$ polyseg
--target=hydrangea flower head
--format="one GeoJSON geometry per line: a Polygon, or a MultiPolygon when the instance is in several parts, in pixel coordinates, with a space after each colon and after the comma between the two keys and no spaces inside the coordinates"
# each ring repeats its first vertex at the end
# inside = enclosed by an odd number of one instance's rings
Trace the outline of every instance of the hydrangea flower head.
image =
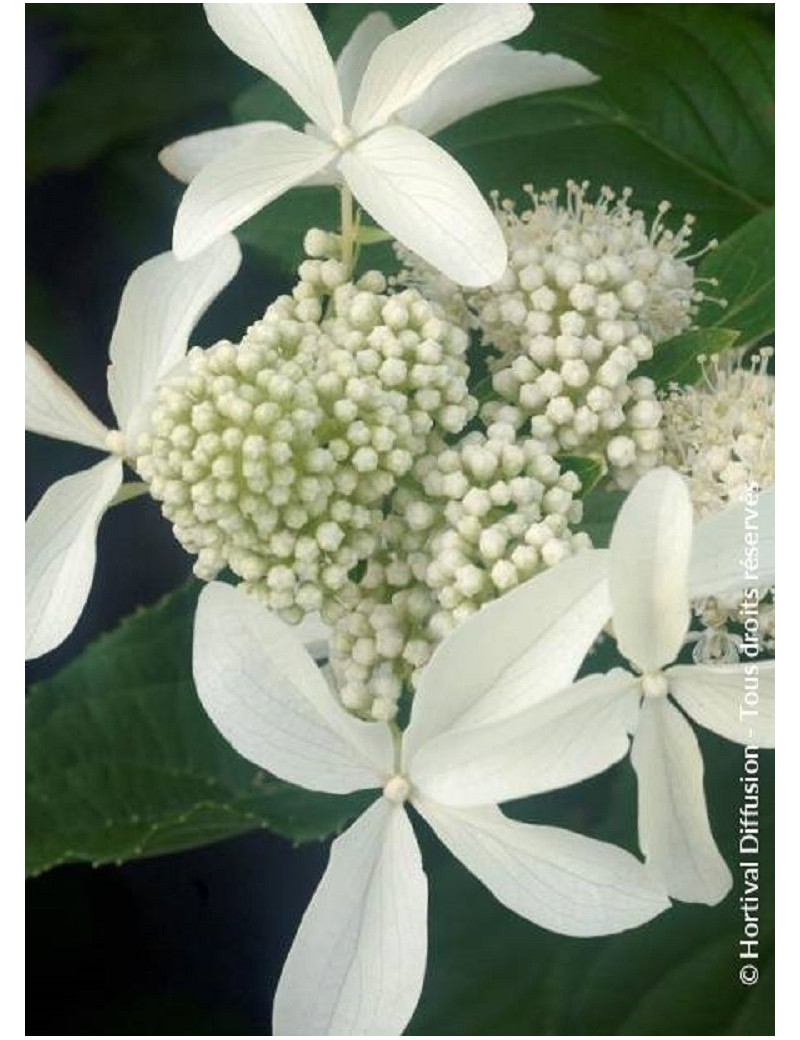
{"type": "Polygon", "coordinates": [[[568,183],[564,202],[557,191],[539,192],[527,187],[531,205],[519,212],[511,201],[496,202],[496,217],[509,247],[509,264],[496,283],[475,291],[463,290],[402,250],[405,267],[398,280],[421,286],[426,295],[439,300],[452,319],[473,326],[490,352],[491,390],[485,394],[484,420],[500,419],[529,430],[550,454],[596,455],[605,461],[618,485],[627,488],[660,461],[662,408],[652,381],[637,374],[637,365],[650,359],[659,343],[688,329],[702,292],[698,289],[688,249],[693,221],[689,216],[676,233],[664,225],[665,202],[652,223],[629,205],[632,192],[627,188],[619,197],[606,187],[593,202],[587,184],[568,183]]]}

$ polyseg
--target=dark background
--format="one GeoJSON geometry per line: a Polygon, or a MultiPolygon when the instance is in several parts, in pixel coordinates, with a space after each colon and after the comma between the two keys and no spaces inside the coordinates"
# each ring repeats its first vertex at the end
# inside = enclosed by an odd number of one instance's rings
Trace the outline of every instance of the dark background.
{"type": "MultiPolygon", "coordinates": [[[[172,220],[181,189],[154,162],[159,148],[184,134],[230,121],[222,102],[251,80],[247,71],[208,31],[200,5],[36,5],[26,5],[26,104],[30,115],[28,146],[26,335],[105,422],[111,419],[104,385],[108,342],[122,288],[135,265],[169,247],[172,220]],[[140,78],[154,70],[160,46],[165,54],[161,81],[149,85],[140,78]],[[163,37],[168,24],[181,43],[163,37]],[[145,99],[132,109],[137,92],[145,99]]],[[[28,1035],[222,1034],[249,1035],[269,1032],[270,996],[297,923],[323,867],[325,852],[319,844],[292,851],[289,842],[262,832],[196,851],[112,867],[64,866],[28,883],[28,1035]],[[285,884],[275,899],[279,878],[293,877],[289,898],[285,884]]],[[[143,498],[110,511],[99,529],[97,574],[87,607],[74,633],[58,650],[29,666],[29,682],[53,674],[96,636],[140,605],[152,603],[185,580],[191,565],[151,500],[143,498]]],[[[240,275],[198,326],[197,342],[239,334],[243,315],[255,317],[286,284],[248,252],[240,275]]],[[[80,447],[27,435],[27,513],[52,482],[97,458],[80,447]]]]}

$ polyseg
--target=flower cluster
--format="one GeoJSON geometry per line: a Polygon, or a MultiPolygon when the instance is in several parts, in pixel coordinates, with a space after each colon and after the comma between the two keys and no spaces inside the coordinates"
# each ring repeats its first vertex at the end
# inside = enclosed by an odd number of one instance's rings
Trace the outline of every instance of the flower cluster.
{"type": "MultiPolygon", "coordinates": [[[[373,790],[375,801],[339,838],[284,966],[274,1002],[274,1035],[401,1035],[415,1009],[426,973],[427,883],[407,809],[412,807],[453,854],[507,908],[542,927],[577,937],[610,934],[648,922],[676,899],[715,905],[733,883],[707,819],[701,752],[686,717],[730,740],[767,747],[774,742],[772,663],[761,662],[760,710],[745,720],[740,700],[751,665],[706,666],[737,655],[727,627],[740,608],[741,493],[774,482],[774,393],[765,350],[746,369],[738,356],[708,364],[701,388],[674,389],[663,403],[642,368],[661,343],[690,327],[701,292],[689,251],[693,219],[670,231],[663,202],[652,224],[629,205],[631,194],[568,183],[564,205],[557,191],[533,192],[524,211],[494,195],[493,213],[465,170],[427,137],[468,114],[524,93],[591,82],[592,74],[567,58],[506,47],[534,16],[528,4],[443,5],[399,30],[381,13],[368,14],[334,62],[306,4],[207,4],[208,22],[228,48],[285,89],[310,121],[303,132],[267,121],[224,128],[178,141],[162,153],[162,163],[188,186],[175,222],[174,251],[141,265],[126,287],[109,350],[109,395],[119,429],[106,429],[30,347],[26,353],[27,427],[107,453],[110,458],[54,484],[28,519],[28,652],[47,653],[72,630],[92,583],[97,525],[109,506],[149,489],[208,585],[199,598],[192,663],[197,692],[210,719],[238,752],[275,777],[331,795],[373,790]],[[312,182],[341,189],[341,234],[310,230],[298,282],[235,342],[187,350],[189,330],[237,270],[241,254],[228,232],[290,188],[312,182]],[[629,754],[638,782],[640,859],[612,844],[504,817],[502,803],[584,782],[629,754]],[[607,550],[594,550],[581,524],[580,480],[563,455],[599,458],[619,487],[635,487],[620,509],[607,550]],[[391,285],[377,270],[354,276],[362,244],[393,237],[405,267],[391,285]],[[332,684],[289,626],[312,613],[330,626],[332,684]],[[577,679],[592,645],[606,629],[629,666],[577,679]],[[705,624],[692,665],[676,663],[690,633],[692,605],[705,624]],[[407,688],[415,692],[403,731],[394,721],[407,688]],[[474,370],[467,361],[471,331],[483,349],[474,370]],[[135,469],[144,483],[123,487],[123,464],[135,469]],[[238,589],[212,580],[226,568],[238,579],[238,589]],[[378,226],[364,229],[354,199],[378,226]]],[[[757,604],[763,642],[774,647],[774,599],[757,604]]],[[[759,573],[774,583],[772,543],[766,538],[759,573]]],[[[774,495],[762,503],[765,526],[773,520],[774,495]]]]}
{"type": "Polygon", "coordinates": [[[614,525],[609,552],[582,552],[498,599],[447,637],[422,673],[405,730],[356,720],[335,702],[312,658],[279,620],[236,589],[212,583],[199,598],[193,675],[205,710],[233,747],[260,767],[293,783],[334,794],[373,789],[375,801],[334,844],[326,873],[307,909],[281,975],[275,1000],[276,1035],[398,1035],[417,1002],[425,971],[427,890],[421,858],[406,812],[412,807],[450,851],[509,909],[542,926],[581,937],[621,930],[653,918],[674,899],[714,905],[729,892],[733,878],[712,834],[704,792],[702,753],[686,716],[731,742],[774,746],[774,671],[762,665],[759,712],[743,720],[740,701],[747,666],[709,667],[674,663],[689,625],[688,588],[715,588],[737,574],[738,535],[725,512],[694,527],[688,489],[679,474],[663,468],[648,474],[626,500],[614,525]],[[506,817],[497,805],[580,782],[627,757],[637,777],[639,838],[646,865],[615,847],[554,828],[525,824],[506,817]],[[573,681],[590,644],[611,615],[619,649],[631,666],[573,681]]]}
{"type": "Polygon", "coordinates": [[[762,348],[751,355],[746,363],[741,351],[731,350],[701,361],[703,378],[697,386],[673,387],[663,404],[664,419],[665,461],[688,477],[695,514],[699,518],[743,497],[749,484],[770,487],[775,481],[775,410],[774,377],[767,371],[773,348],[762,348]]]}
{"type": "Polygon", "coordinates": [[[227,565],[266,604],[294,621],[321,607],[330,621],[343,611],[350,570],[376,550],[382,503],[425,451],[431,431],[458,433],[478,408],[467,389],[466,334],[438,316],[438,310],[413,289],[388,298],[384,276],[371,271],[352,284],[341,262],[330,259],[304,261],[292,295],[278,298],[237,346],[224,340],[208,350],[192,350],[183,371],[160,388],[149,431],[140,438],[136,465],[187,551],[197,554],[196,573],[208,581],[227,565]]]}
{"type": "Polygon", "coordinates": [[[393,718],[404,684],[414,685],[437,644],[482,607],[545,568],[590,545],[588,535],[571,530],[581,520],[580,481],[573,472],[564,472],[534,437],[519,441],[512,426],[498,421],[484,433],[472,431],[453,446],[431,444],[429,452],[415,463],[411,477],[394,495],[392,511],[381,527],[381,551],[371,559],[359,587],[360,598],[355,610],[343,616],[335,627],[332,643],[332,662],[344,703],[353,710],[378,718],[393,718]]]}
{"type": "Polygon", "coordinates": [[[498,352],[491,363],[494,398],[484,405],[483,413],[489,422],[501,415],[517,424],[530,423],[530,431],[552,455],[561,452],[603,456],[619,485],[627,487],[659,461],[662,439],[659,429],[661,410],[652,381],[635,375],[638,364],[653,357],[654,346],[688,328],[702,292],[696,287],[691,255],[687,255],[693,220],[687,215],[677,233],[668,229],[662,220],[669,204],[662,203],[655,221],[649,227],[642,213],[629,207],[630,189],[618,196],[604,187],[595,202],[588,199],[588,185],[568,182],[564,206],[555,190],[539,193],[526,186],[532,206],[519,213],[511,201],[495,202],[496,215],[508,243],[509,266],[495,285],[471,292],[458,287],[403,250],[405,268],[398,280],[423,286],[455,320],[468,320],[479,333],[484,344],[498,352]]]}
{"type": "MultiPolygon", "coordinates": [[[[702,379],[698,386],[673,387],[663,403],[664,415],[665,460],[688,478],[695,516],[699,519],[742,499],[750,487],[767,488],[775,482],[775,415],[774,378],[767,370],[774,349],[761,347],[746,360],[741,350],[731,350],[701,361],[702,379]]],[[[694,608],[704,630],[695,643],[695,660],[730,662],[739,660],[737,628],[742,624],[742,595],[739,589],[726,596],[718,595],[697,601],[694,608]]],[[[764,588],[758,610],[761,645],[775,651],[775,620],[774,589],[764,588]]]]}

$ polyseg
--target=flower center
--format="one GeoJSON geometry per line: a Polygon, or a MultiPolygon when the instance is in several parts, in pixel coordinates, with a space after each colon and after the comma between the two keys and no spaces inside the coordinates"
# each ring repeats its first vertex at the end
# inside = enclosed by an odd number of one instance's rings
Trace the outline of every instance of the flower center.
{"type": "Polygon", "coordinates": [[[669,685],[667,677],[661,672],[649,672],[642,675],[642,689],[645,697],[652,698],[658,698],[666,696],[669,691],[669,685]]]}
{"type": "Polygon", "coordinates": [[[395,775],[388,780],[383,788],[383,795],[386,799],[395,804],[403,804],[408,798],[411,791],[411,786],[407,778],[401,775],[395,775]]]}
{"type": "Polygon", "coordinates": [[[351,146],[356,141],[357,136],[353,129],[345,124],[341,124],[333,129],[331,133],[331,139],[336,146],[343,150],[351,146]]]}
{"type": "Polygon", "coordinates": [[[112,430],[107,433],[105,441],[107,450],[112,454],[124,458],[127,454],[125,437],[121,431],[117,430],[112,430]]]}

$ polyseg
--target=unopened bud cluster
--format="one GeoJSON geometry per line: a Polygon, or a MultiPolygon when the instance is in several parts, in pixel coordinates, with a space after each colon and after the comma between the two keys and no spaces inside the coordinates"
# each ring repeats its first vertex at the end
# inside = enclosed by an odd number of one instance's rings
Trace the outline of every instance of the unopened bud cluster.
{"type": "Polygon", "coordinates": [[[404,683],[412,683],[440,640],[484,605],[543,569],[590,545],[589,537],[571,530],[581,519],[582,507],[576,496],[581,484],[575,474],[563,471],[534,438],[518,439],[512,426],[496,422],[484,433],[470,432],[453,448],[441,443],[414,464],[413,479],[395,492],[393,511],[382,526],[382,551],[371,561],[361,583],[361,598],[356,610],[342,617],[335,627],[331,659],[347,707],[380,718],[393,718],[404,683]]]}
{"type": "Polygon", "coordinates": [[[557,190],[538,194],[526,187],[532,206],[519,213],[511,201],[495,202],[497,216],[509,245],[509,264],[502,278],[490,288],[469,292],[447,284],[414,258],[404,253],[406,268],[399,281],[422,285],[458,321],[467,313],[485,345],[497,353],[491,361],[493,399],[485,405],[485,421],[530,422],[530,432],[551,452],[603,456],[619,485],[627,487],[659,461],[661,409],[652,382],[636,376],[637,365],[652,358],[655,345],[687,329],[703,293],[697,290],[690,256],[686,256],[693,220],[689,215],[676,233],[662,223],[669,204],[662,203],[652,224],[629,206],[629,188],[619,197],[605,187],[594,202],[587,197],[588,184],[567,184],[565,205],[560,205],[557,190]],[[506,402],[516,411],[501,411],[506,402]]]}
{"type": "Polygon", "coordinates": [[[195,572],[207,580],[227,566],[268,605],[293,621],[316,609],[331,621],[346,609],[350,570],[376,550],[383,502],[426,449],[431,432],[458,433],[478,408],[467,389],[466,333],[442,318],[438,310],[412,288],[389,298],[383,276],[371,271],[355,283],[347,282],[343,264],[332,259],[305,261],[300,269],[301,280],[290,296],[280,297],[237,345],[224,341],[205,351],[191,350],[185,371],[161,388],[148,433],[141,440],[136,464],[185,548],[197,556],[195,572]]]}

